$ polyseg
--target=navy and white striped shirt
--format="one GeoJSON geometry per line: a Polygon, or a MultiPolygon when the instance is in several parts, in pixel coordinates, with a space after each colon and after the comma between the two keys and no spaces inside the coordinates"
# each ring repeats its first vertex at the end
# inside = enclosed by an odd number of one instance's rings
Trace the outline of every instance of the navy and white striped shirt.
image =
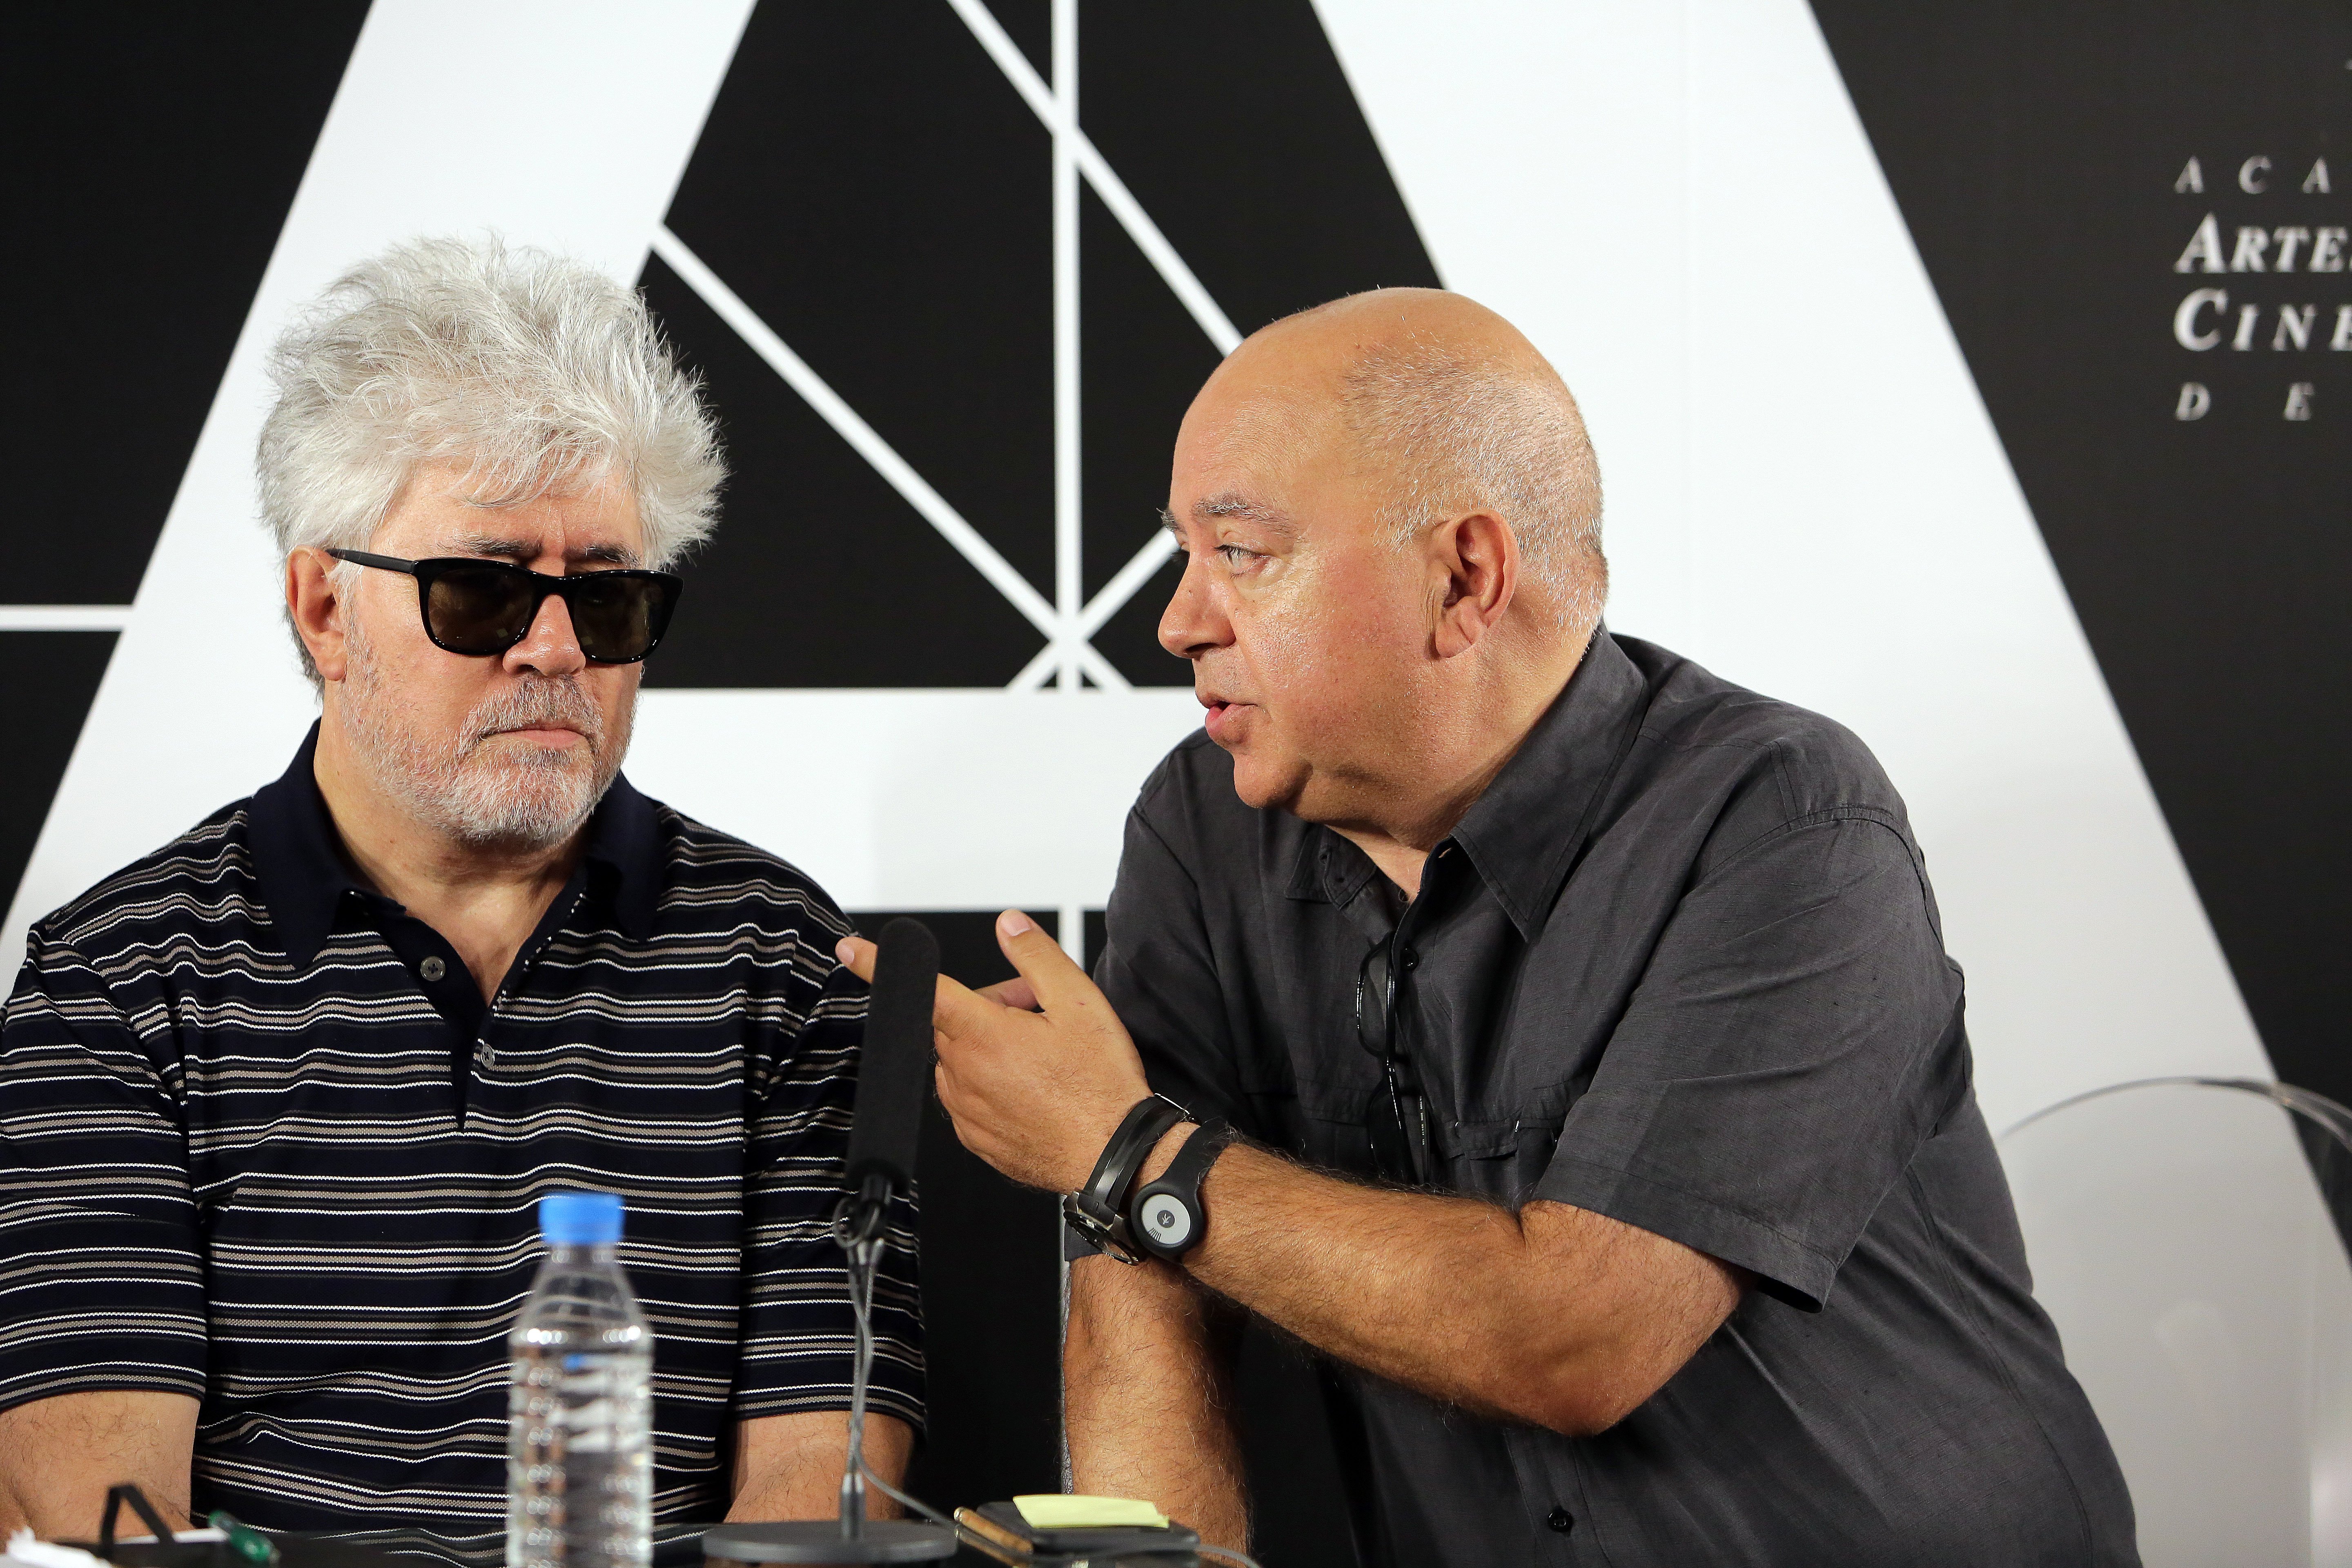
{"type": "MultiPolygon", "coordinates": [[[[627,1232],[619,1252],[654,1331],[656,1527],[716,1521],[728,1504],[734,1424],[749,1417],[846,1407],[853,1338],[843,1258],[828,1230],[841,1186],[866,990],[832,955],[848,923],[821,890],[784,861],[688,819],[616,780],[592,821],[587,854],[487,1006],[453,948],[346,870],[311,770],[315,731],[287,773],[37,924],[0,1035],[0,1407],[84,1390],[168,1389],[202,1400],[193,1473],[194,1504],[278,1530],[425,1529],[464,1555],[493,1560],[503,1551],[508,1335],[540,1258],[534,1204],[548,1190],[595,1187],[625,1196],[627,1232]]],[[[910,1209],[904,1210],[877,1292],[875,1407],[920,1425],[922,1377],[910,1209]]]]}

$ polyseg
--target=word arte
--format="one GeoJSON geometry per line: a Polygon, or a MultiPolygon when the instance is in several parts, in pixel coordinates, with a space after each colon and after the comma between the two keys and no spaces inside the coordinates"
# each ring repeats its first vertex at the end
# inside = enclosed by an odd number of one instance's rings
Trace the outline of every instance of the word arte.
{"type": "MultiPolygon", "coordinates": [[[[2216,215],[2208,211],[2172,265],[2175,273],[2343,273],[2352,251],[2352,228],[2317,224],[2238,225],[2226,244],[2216,215]]],[[[2266,310],[2272,313],[2269,348],[2274,352],[2307,351],[2323,336],[2328,351],[2352,353],[2352,304],[2336,305],[2330,331],[2319,331],[2320,304],[2240,301],[2233,309],[2228,289],[2200,286],[2180,300],[2173,315],[2173,336],[2182,348],[2201,353],[2216,348],[2227,338],[2232,351],[2252,351],[2259,339],[2266,310]]],[[[2239,163],[2233,182],[2240,192],[2254,196],[2285,193],[2271,157],[2258,153],[2239,163]]],[[[2201,419],[2212,407],[2212,393],[2204,384],[2192,381],[2182,384],[2174,410],[2176,420],[2201,419]]],[[[2289,386],[2281,415],[2289,421],[2308,421],[2313,416],[2315,384],[2296,381],[2289,386]]],[[[2325,158],[2315,158],[2294,189],[2301,195],[2331,195],[2331,176],[2325,158]]],[[[2204,194],[2207,183],[2200,158],[2190,157],[2172,184],[2176,194],[2204,194]]]]}

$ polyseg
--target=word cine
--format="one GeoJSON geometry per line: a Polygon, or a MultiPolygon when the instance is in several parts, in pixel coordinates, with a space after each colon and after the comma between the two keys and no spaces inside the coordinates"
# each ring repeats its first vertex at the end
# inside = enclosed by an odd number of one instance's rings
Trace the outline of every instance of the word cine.
{"type": "MultiPolygon", "coordinates": [[[[2215,214],[2208,211],[2172,265],[2179,274],[2343,273],[2352,251],[2352,228],[2310,223],[2237,226],[2227,243],[2215,214]]],[[[2228,289],[2207,286],[2189,290],[2173,311],[2173,335],[2180,347],[2202,353],[2228,341],[2232,351],[2252,351],[2259,338],[2266,310],[2272,312],[2269,348],[2274,352],[2308,351],[2323,336],[2328,351],[2352,353],[2352,304],[2336,305],[2331,331],[2320,331],[2320,305],[2313,303],[2266,304],[2241,300],[2233,308],[2228,289]]],[[[2234,174],[2237,189],[2251,197],[2284,192],[2273,159],[2260,154],[2243,159],[2234,174]]],[[[2202,382],[2182,383],[2174,410],[2176,420],[2201,419],[2212,407],[2212,393],[2202,382]]],[[[2288,387],[2281,416],[2291,422],[2312,418],[2315,384],[2296,381],[2288,387]]],[[[2325,158],[2315,158],[2295,188],[2305,196],[2332,195],[2331,176],[2325,158]]],[[[2173,184],[2175,194],[2204,194],[2207,183],[2200,158],[2190,157],[2173,184]]]]}

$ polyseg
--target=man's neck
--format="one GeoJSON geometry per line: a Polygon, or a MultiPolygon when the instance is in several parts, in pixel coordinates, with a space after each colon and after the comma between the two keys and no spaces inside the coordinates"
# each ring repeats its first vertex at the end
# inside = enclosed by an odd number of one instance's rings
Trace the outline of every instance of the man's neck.
{"type": "Polygon", "coordinates": [[[1358,820],[1328,824],[1355,845],[1410,899],[1417,898],[1425,858],[1455,827],[1511,760],[1572,678],[1596,632],[1571,643],[1572,657],[1554,657],[1513,668],[1486,691],[1463,693],[1461,701],[1434,703],[1425,710],[1459,717],[1422,748],[1398,747],[1398,754],[1433,759],[1418,778],[1393,780],[1379,792],[1378,809],[1358,820]]]}
{"type": "Polygon", "coordinates": [[[521,947],[572,874],[586,846],[584,826],[556,846],[538,850],[489,849],[459,842],[419,822],[404,805],[382,789],[330,714],[322,721],[313,773],[348,860],[363,881],[443,935],[463,959],[487,1000],[494,996],[521,947]]]}

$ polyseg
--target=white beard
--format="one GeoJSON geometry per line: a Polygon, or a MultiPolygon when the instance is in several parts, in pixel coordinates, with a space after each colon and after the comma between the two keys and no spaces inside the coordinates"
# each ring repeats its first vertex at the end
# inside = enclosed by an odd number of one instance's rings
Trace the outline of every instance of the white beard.
{"type": "Polygon", "coordinates": [[[343,723],[355,752],[385,794],[401,802],[421,824],[457,842],[478,847],[540,851],[562,843],[584,823],[618,772],[633,724],[634,691],[620,717],[615,744],[594,701],[572,679],[526,676],[517,689],[486,699],[469,713],[455,735],[424,735],[409,726],[411,710],[383,682],[371,646],[353,617],[346,633],[347,674],[341,692],[343,723]],[[571,727],[581,732],[586,746],[558,749],[485,744],[499,731],[536,724],[571,727]]]}

